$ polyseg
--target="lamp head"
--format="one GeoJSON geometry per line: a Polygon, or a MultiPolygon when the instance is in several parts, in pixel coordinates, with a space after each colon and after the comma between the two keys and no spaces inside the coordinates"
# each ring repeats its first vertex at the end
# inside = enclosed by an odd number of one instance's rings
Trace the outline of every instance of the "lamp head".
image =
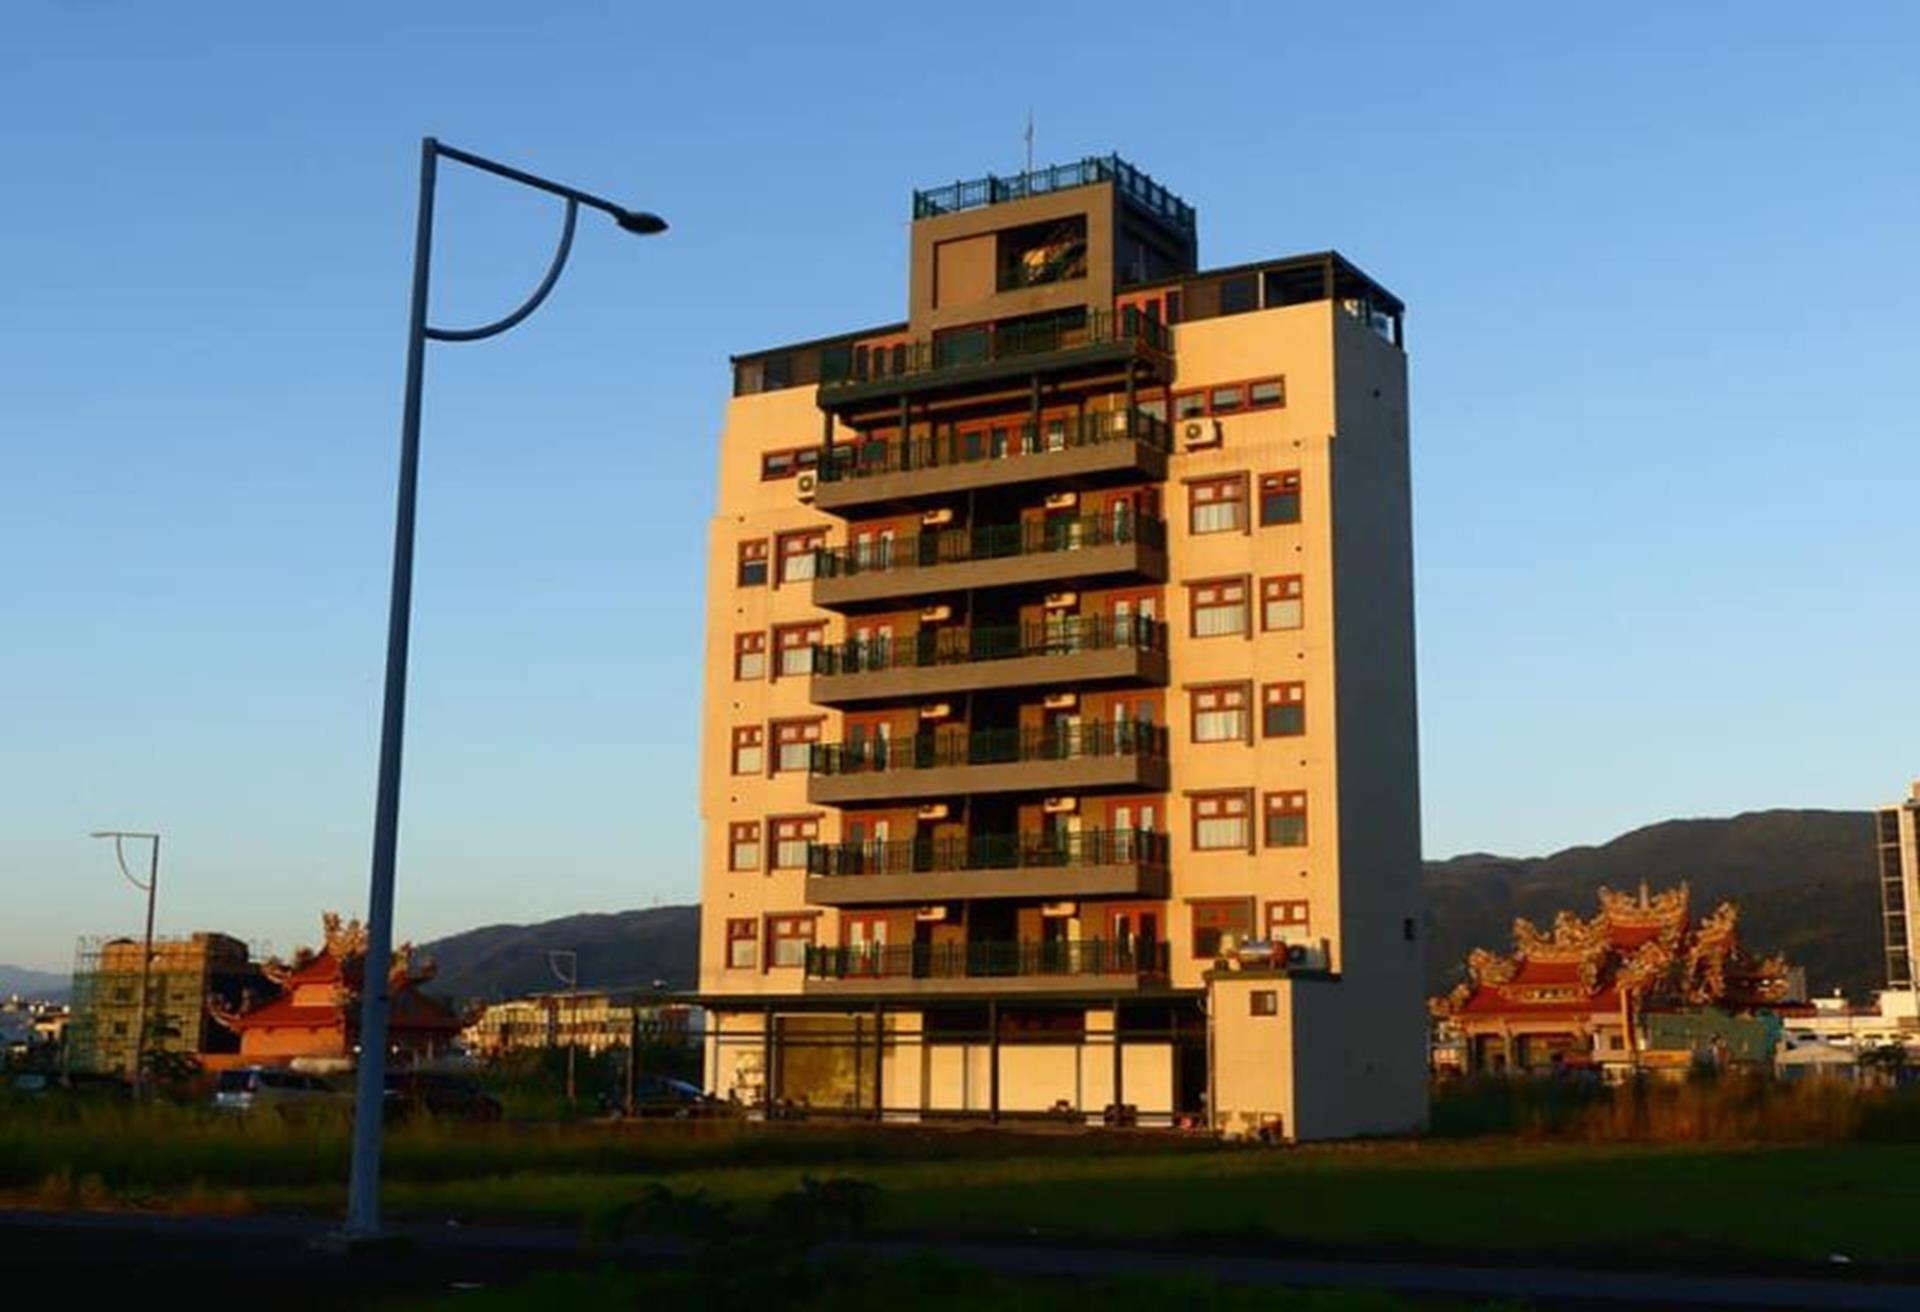
{"type": "Polygon", "coordinates": [[[654,235],[666,231],[668,226],[665,220],[650,212],[619,209],[613,215],[615,221],[620,228],[635,235],[654,235]]]}

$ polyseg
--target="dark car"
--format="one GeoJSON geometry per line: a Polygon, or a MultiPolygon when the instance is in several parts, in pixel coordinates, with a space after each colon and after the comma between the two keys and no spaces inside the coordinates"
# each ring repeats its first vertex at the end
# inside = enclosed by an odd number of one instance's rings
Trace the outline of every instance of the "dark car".
{"type": "Polygon", "coordinates": [[[8,1091],[14,1096],[26,1098],[60,1097],[64,1098],[109,1101],[131,1099],[133,1087],[124,1079],[116,1075],[88,1072],[20,1072],[12,1076],[8,1091]]]}
{"type": "Polygon", "coordinates": [[[698,1087],[685,1081],[657,1075],[641,1074],[636,1077],[634,1091],[635,1115],[645,1117],[662,1117],[687,1118],[716,1114],[722,1105],[698,1087]]]}
{"type": "Polygon", "coordinates": [[[438,1118],[481,1121],[498,1121],[503,1115],[503,1105],[470,1078],[445,1072],[403,1071],[387,1073],[384,1106],[387,1120],[403,1120],[423,1114],[438,1118]]]}

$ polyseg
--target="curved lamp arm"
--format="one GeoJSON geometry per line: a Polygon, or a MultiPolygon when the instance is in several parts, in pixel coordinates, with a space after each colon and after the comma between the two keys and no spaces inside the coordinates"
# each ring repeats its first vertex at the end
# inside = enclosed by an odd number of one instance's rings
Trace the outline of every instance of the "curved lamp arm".
{"type": "Polygon", "coordinates": [[[545,276],[529,297],[518,308],[497,321],[473,329],[444,329],[426,326],[423,331],[428,339],[450,342],[466,342],[486,339],[511,329],[537,310],[552,291],[569,257],[577,222],[578,202],[569,196],[566,200],[565,215],[560,239],[545,276]]]}

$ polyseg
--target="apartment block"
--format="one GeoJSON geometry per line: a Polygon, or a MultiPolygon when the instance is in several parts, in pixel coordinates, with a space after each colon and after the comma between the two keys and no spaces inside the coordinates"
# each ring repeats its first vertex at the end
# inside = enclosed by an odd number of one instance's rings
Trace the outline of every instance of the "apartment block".
{"type": "Polygon", "coordinates": [[[1194,207],[1116,155],[913,193],[906,320],[735,357],[709,547],[701,971],[710,1088],[770,1114],[1068,1119],[1315,1138],[1407,1130],[1426,1116],[1407,395],[1402,302],[1330,251],[1202,271],[1194,207]]]}
{"type": "Polygon", "coordinates": [[[1878,808],[1875,817],[1875,836],[1881,883],[1887,986],[1890,991],[1912,991],[1915,987],[1913,964],[1920,952],[1920,925],[1915,925],[1913,908],[1920,904],[1920,781],[1913,782],[1907,800],[1878,808]]]}

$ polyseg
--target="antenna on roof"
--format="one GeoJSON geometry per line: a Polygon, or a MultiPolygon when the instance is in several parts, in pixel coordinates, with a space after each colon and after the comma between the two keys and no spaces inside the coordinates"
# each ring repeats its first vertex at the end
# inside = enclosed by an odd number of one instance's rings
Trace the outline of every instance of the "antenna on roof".
{"type": "Polygon", "coordinates": [[[1034,166],[1034,139],[1035,133],[1033,113],[1030,106],[1024,136],[1026,155],[1026,173],[1032,173],[1034,166]]]}

